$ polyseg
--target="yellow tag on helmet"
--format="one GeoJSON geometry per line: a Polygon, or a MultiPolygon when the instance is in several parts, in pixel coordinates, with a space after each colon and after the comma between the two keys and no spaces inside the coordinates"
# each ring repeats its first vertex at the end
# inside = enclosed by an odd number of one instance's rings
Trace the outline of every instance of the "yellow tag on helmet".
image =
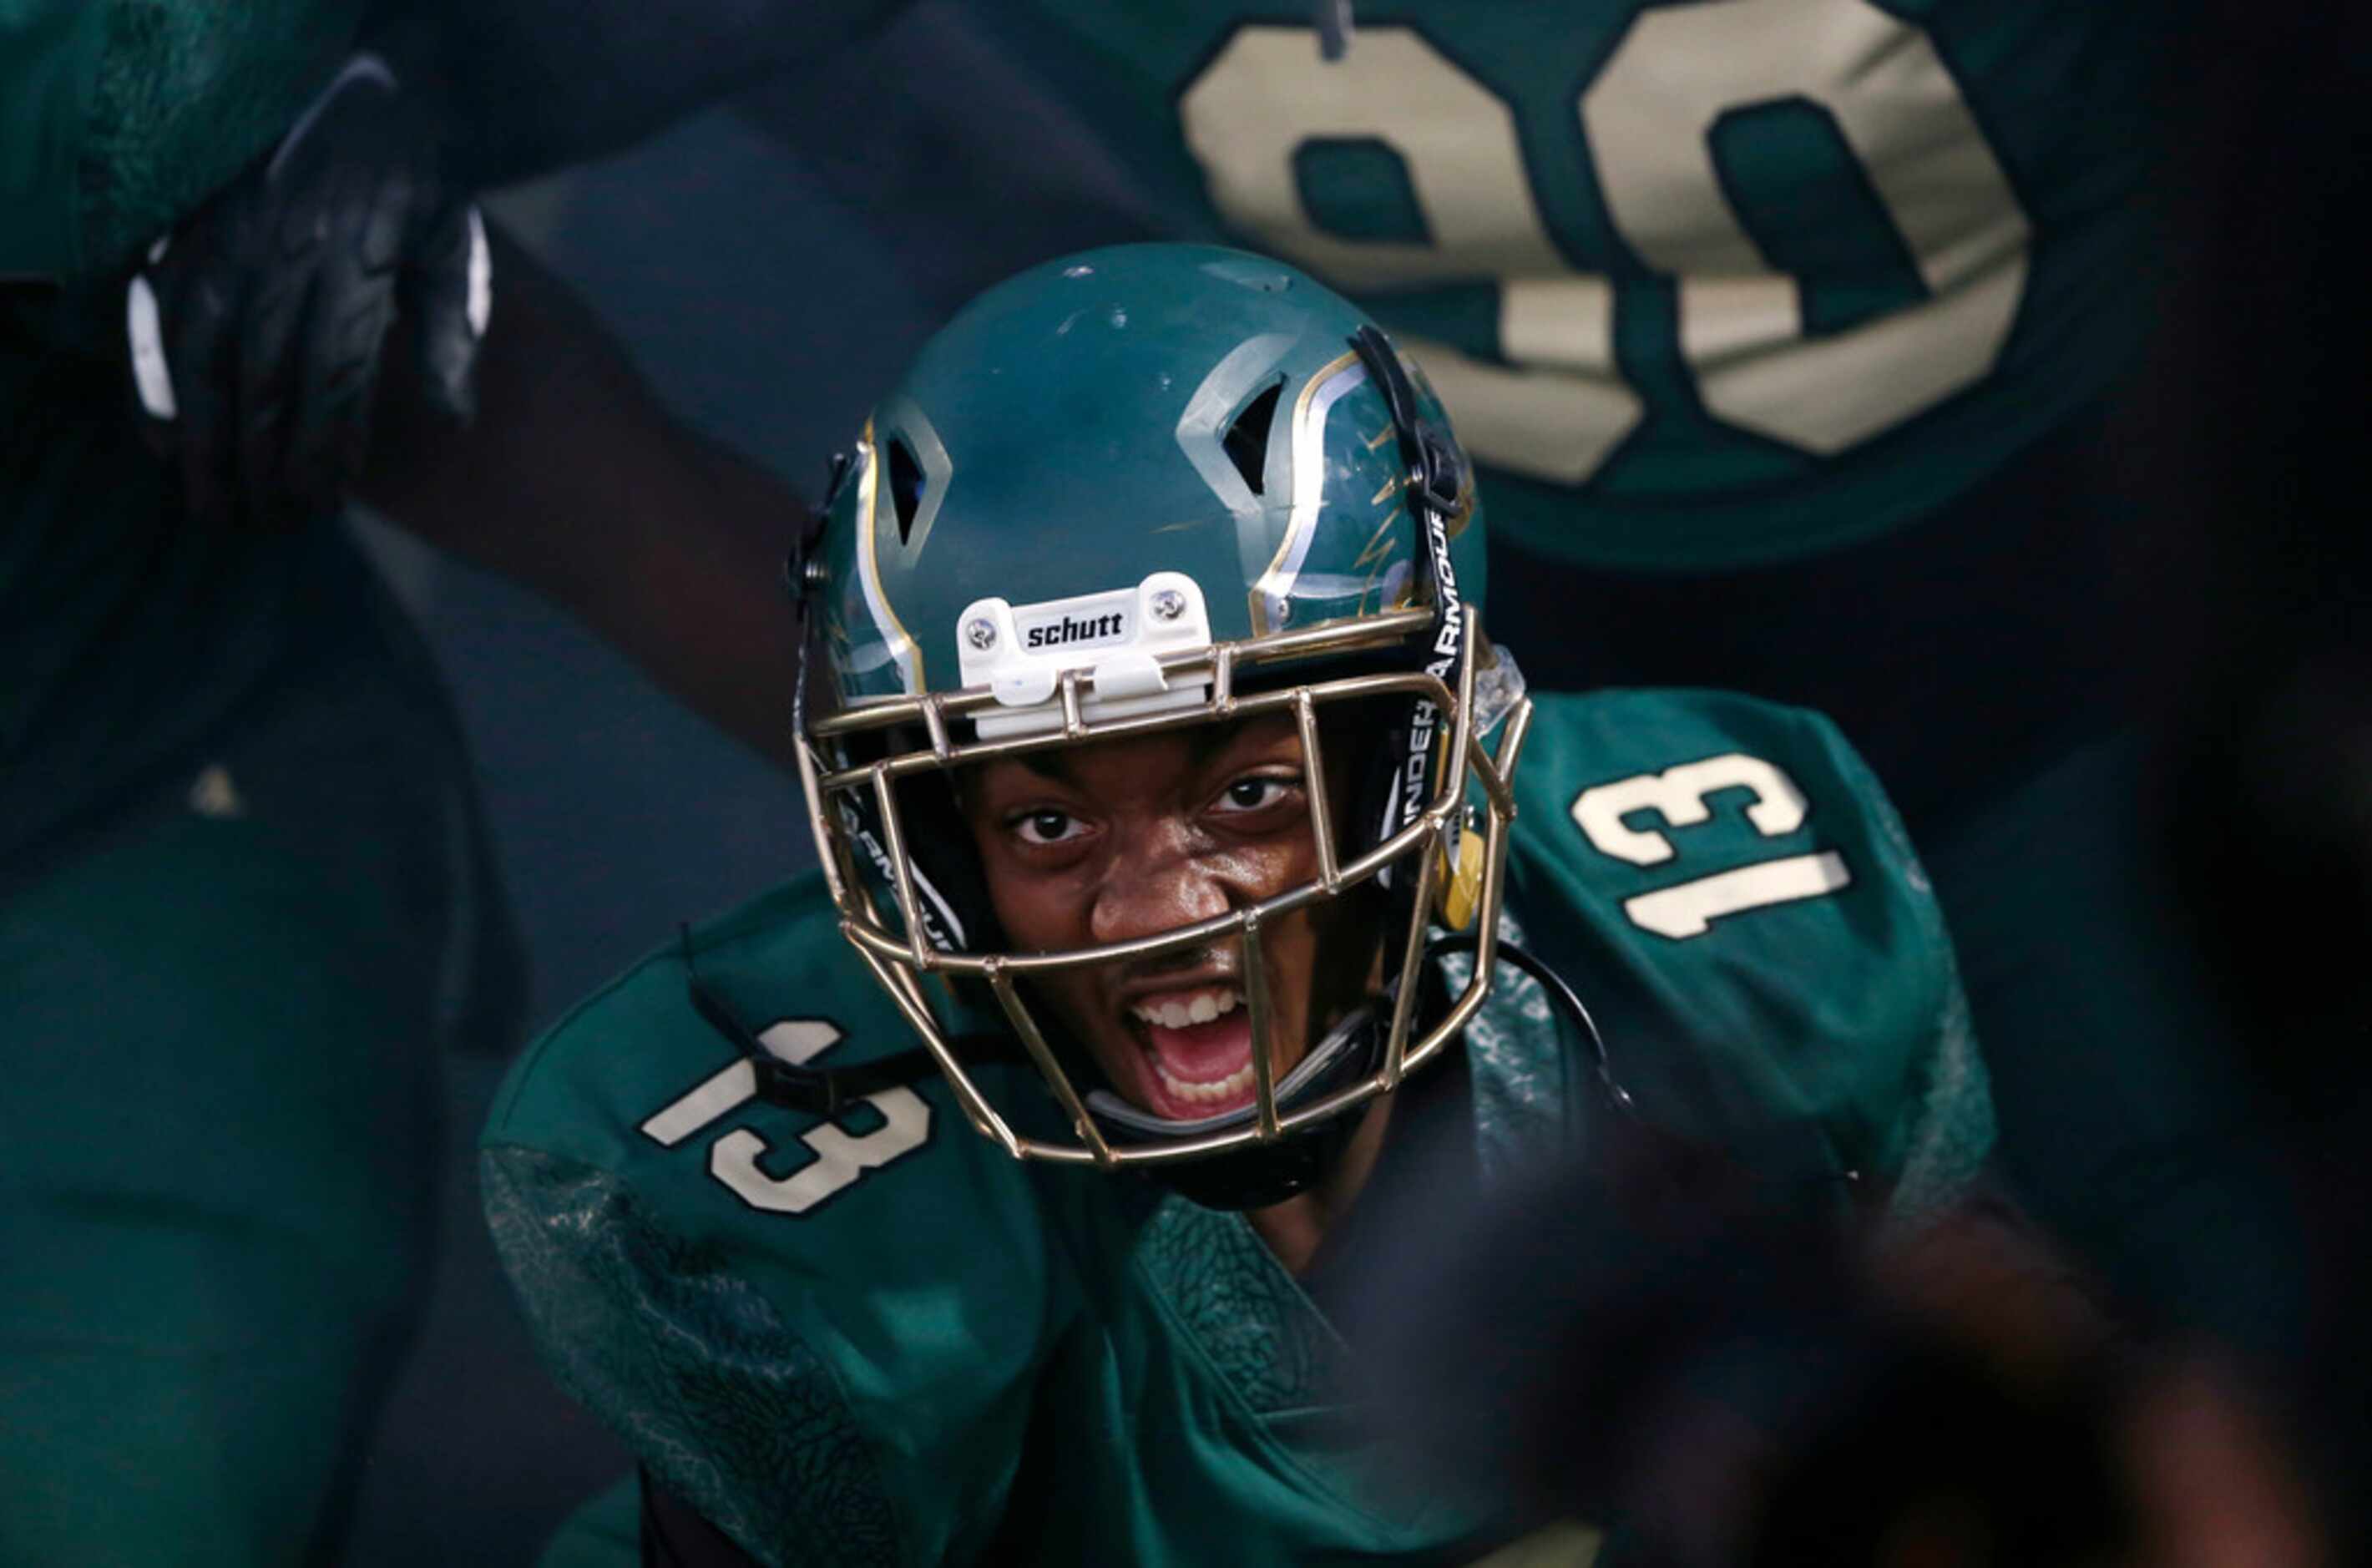
{"type": "Polygon", "coordinates": [[[1450,865],[1448,853],[1436,850],[1442,858],[1436,905],[1441,923],[1453,932],[1464,932],[1472,923],[1478,911],[1484,867],[1484,850],[1482,833],[1470,827],[1457,835],[1456,865],[1450,865]]]}

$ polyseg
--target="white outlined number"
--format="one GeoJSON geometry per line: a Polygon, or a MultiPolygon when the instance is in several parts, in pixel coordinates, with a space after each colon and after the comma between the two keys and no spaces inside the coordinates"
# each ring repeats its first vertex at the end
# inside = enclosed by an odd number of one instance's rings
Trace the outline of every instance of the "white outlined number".
{"type": "MultiPolygon", "coordinates": [[[[1923,28],[1870,0],[1704,0],[1642,10],[1574,103],[1612,229],[1651,269],[1677,279],[1680,348],[1703,408],[1721,422],[1808,453],[1831,456],[1891,429],[1984,377],[2006,344],[2027,287],[2032,225],[1949,66],[1923,28]],[[1807,331],[1800,280],[1773,267],[1726,192],[1709,137],[1726,113],[1787,100],[1816,105],[1834,124],[1920,274],[1927,296],[1833,333],[1807,331]]],[[[1528,172],[1513,106],[1411,27],[1364,24],[1346,57],[1322,62],[1307,28],[1247,24],[1237,31],[1180,98],[1182,132],[1227,223],[1341,286],[1364,290],[1491,279],[1499,285],[1498,364],[1402,335],[1443,397],[1467,446],[1487,462],[1552,483],[1584,483],[1643,417],[1644,405],[1614,358],[1615,288],[1607,275],[1576,270],[1552,238],[1528,172]],[[1313,139],[1379,140],[1402,159],[1429,237],[1424,242],[1343,238],[1321,229],[1302,195],[1293,159],[1313,139]]]]}
{"type": "MultiPolygon", "coordinates": [[[[787,1176],[770,1175],[760,1163],[774,1147],[749,1128],[734,1129],[711,1144],[708,1165],[711,1175],[753,1209],[801,1215],[852,1185],[863,1176],[920,1148],[928,1140],[931,1109],[913,1090],[900,1086],[861,1098],[884,1118],[882,1126],[860,1135],[827,1121],[800,1135],[812,1158],[787,1176]]],[[[741,1059],[717,1072],[640,1124],[643,1133],[664,1147],[674,1147],[756,1096],[757,1079],[752,1063],[741,1059]]],[[[827,1019],[783,1019],[759,1032],[760,1042],[775,1056],[800,1066],[840,1041],[843,1032],[827,1019]]]]}
{"type": "MultiPolygon", "coordinates": [[[[1708,797],[1724,789],[1745,788],[1754,796],[1742,814],[1762,836],[1777,837],[1798,830],[1808,816],[1808,800],[1790,778],[1768,761],[1740,753],[1729,753],[1585,789],[1573,800],[1570,816],[1594,848],[1612,857],[1642,868],[1674,861],[1679,855],[1668,833],[1625,821],[1634,814],[1652,811],[1668,829],[1702,825],[1712,819],[1708,797]]],[[[1759,862],[1634,896],[1623,901],[1624,913],[1640,928],[1676,941],[1703,935],[1715,920],[1749,910],[1826,895],[1850,885],[1852,877],[1840,854],[1823,851],[1759,862]]]]}

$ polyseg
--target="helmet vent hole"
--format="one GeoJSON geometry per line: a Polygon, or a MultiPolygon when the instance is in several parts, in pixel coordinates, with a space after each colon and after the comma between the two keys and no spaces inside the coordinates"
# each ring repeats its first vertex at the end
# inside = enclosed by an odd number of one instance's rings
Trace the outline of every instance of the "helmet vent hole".
{"type": "Polygon", "coordinates": [[[901,547],[907,544],[919,509],[924,482],[924,475],[920,465],[902,438],[892,437],[888,446],[888,465],[890,496],[901,547]]]}
{"type": "Polygon", "coordinates": [[[1272,425],[1283,388],[1282,378],[1255,396],[1229,425],[1223,438],[1224,449],[1254,495],[1264,494],[1264,472],[1272,425]]]}

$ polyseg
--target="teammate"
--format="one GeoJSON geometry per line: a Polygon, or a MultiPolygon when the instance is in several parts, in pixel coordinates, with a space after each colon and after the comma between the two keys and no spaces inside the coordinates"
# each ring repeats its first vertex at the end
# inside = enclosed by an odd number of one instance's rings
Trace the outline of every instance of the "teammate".
{"type": "Polygon", "coordinates": [[[876,412],[798,569],[811,630],[801,757],[823,869],[660,952],[576,1011],[517,1063],[483,1134],[483,1177],[493,1231],[552,1369],[640,1455],[644,1481],[581,1518],[553,1562],[641,1551],[653,1562],[1299,1562],[1348,1553],[1465,1560],[1505,1535],[1479,1504],[1380,1491],[1344,1385],[1343,1273],[1444,1182],[1485,1186],[1638,1125],[1730,1157],[1836,1228],[1914,1227],[1958,1199],[1990,1144],[1990,1101],[1940,919],[1890,806],[1835,729],[1816,715],[1712,691],[1525,696],[1514,655],[1487,634],[1482,498],[1436,399],[1358,310],[1285,264],[1216,248],[1140,245],[1052,261],[986,294],[936,336],[876,412]]]}
{"type": "MultiPolygon", "coordinates": [[[[453,723],[427,655],[341,529],[202,525],[181,503],[180,477],[142,447],[122,357],[129,267],[185,213],[288,135],[351,49],[358,6],[128,6],[35,3],[0,14],[0,1000],[16,1085],[0,1114],[0,1253],[9,1260],[0,1322],[0,1557],[13,1562],[286,1563],[333,1555],[360,1451],[424,1297],[436,1220],[439,1042],[502,1040],[517,993],[515,937],[485,859],[453,723]]],[[[310,186],[311,149],[283,166],[310,186]]]]}
{"type": "Polygon", "coordinates": [[[773,741],[793,660],[773,587],[785,494],[667,424],[618,359],[521,260],[506,257],[503,317],[487,324],[474,226],[409,69],[358,46],[364,6],[331,0],[224,6],[31,3],[0,7],[0,1002],[15,1087],[0,1108],[0,1561],[265,1564],[337,1559],[365,1444],[419,1312],[433,1262],[441,1043],[508,1044],[517,1017],[518,959],[449,708],[426,650],[309,483],[357,457],[382,331],[401,309],[390,363],[424,366],[378,398],[373,494],[401,517],[562,598],[754,741],[773,741]],[[628,515],[622,499],[662,483],[707,497],[681,518],[628,515]],[[169,357],[127,378],[122,345],[143,308],[169,357]],[[732,682],[702,684],[710,637],[736,649],[732,682]],[[476,400],[491,446],[455,428],[478,359],[476,400]],[[773,645],[780,690],[760,691],[747,652],[773,645]],[[527,460],[558,442],[593,447],[566,462],[527,460]]]}

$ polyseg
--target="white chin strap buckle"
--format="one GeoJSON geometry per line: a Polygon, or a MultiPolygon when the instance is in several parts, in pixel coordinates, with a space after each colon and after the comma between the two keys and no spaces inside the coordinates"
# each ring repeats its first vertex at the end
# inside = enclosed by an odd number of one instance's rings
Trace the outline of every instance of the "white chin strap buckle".
{"type": "Polygon", "coordinates": [[[1187,708],[1207,700],[1208,681],[1174,686],[1162,675],[1160,656],[1210,645],[1207,610],[1199,584],[1184,574],[1160,571],[1133,587],[1017,606],[999,597],[976,600],[960,613],[953,629],[963,686],[991,688],[999,708],[974,715],[979,738],[987,740],[1060,730],[1064,722],[1059,695],[1061,677],[1076,669],[1090,678],[1082,697],[1082,717],[1090,723],[1187,708]]]}

